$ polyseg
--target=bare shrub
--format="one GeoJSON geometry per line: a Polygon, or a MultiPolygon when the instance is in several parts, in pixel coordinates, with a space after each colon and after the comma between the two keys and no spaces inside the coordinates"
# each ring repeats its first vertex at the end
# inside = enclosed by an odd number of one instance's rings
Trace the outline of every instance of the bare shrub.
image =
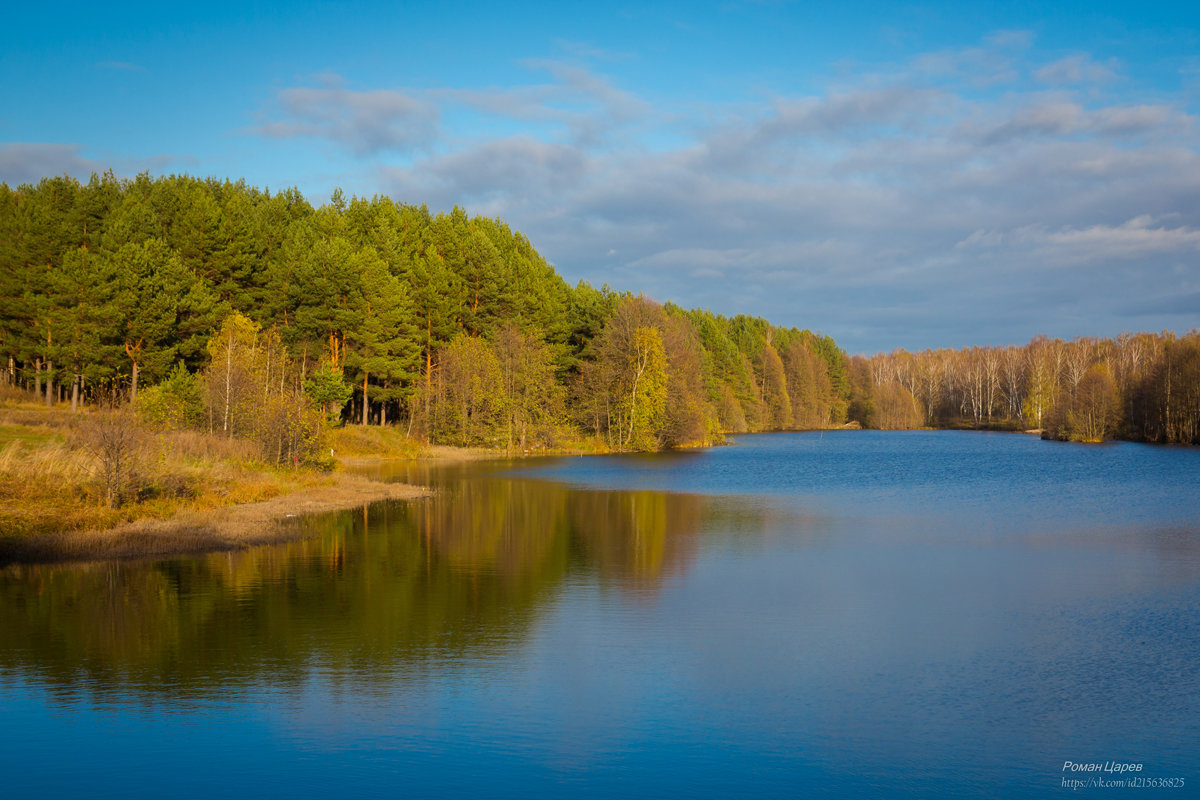
{"type": "Polygon", "coordinates": [[[136,493],[136,486],[142,466],[145,437],[133,415],[124,409],[111,409],[94,412],[82,423],[78,434],[81,446],[96,459],[97,473],[105,497],[107,508],[119,508],[124,501],[136,493]]]}

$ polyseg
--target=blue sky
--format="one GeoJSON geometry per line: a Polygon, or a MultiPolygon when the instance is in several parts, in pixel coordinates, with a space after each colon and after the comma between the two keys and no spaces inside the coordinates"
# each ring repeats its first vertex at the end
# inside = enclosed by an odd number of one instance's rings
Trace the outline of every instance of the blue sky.
{"type": "Polygon", "coordinates": [[[409,4],[311,3],[288,7],[218,2],[202,4],[33,5],[8,9],[0,38],[0,179],[12,185],[55,174],[170,172],[236,178],[273,189],[296,186],[319,205],[334,188],[499,217],[526,234],[569,281],[588,280],[726,314],[749,313],[831,334],[851,352],[1025,342],[1034,335],[1115,335],[1125,330],[1188,330],[1200,325],[1200,16],[1191,5],[1076,3],[845,3],[409,4]]]}

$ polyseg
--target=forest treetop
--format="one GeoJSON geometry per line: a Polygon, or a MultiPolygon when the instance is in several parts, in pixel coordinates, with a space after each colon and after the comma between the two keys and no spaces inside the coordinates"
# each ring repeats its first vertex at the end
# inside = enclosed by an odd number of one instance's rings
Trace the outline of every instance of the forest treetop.
{"type": "Polygon", "coordinates": [[[851,421],[890,427],[1002,419],[1043,427],[1050,407],[1070,408],[1081,382],[1107,399],[1110,386],[1099,378],[1083,383],[1087,369],[1100,364],[1113,380],[1113,410],[1088,433],[1190,441],[1184,389],[1196,382],[1183,374],[1195,336],[1156,340],[1133,378],[1116,372],[1106,347],[1091,347],[1083,373],[1066,372],[1072,361],[1060,355],[1048,388],[1032,385],[1029,353],[999,393],[1000,370],[986,357],[981,373],[970,358],[942,365],[935,395],[891,367],[868,370],[866,379],[830,337],[744,315],[728,317],[586,284],[568,285],[526,238],[499,220],[469,215],[459,207],[443,214],[384,197],[346,199],[339,190],[323,207],[313,207],[295,188],[272,193],[237,182],[172,175],[119,180],[110,172],[83,183],[64,176],[14,188],[0,183],[0,349],[5,383],[29,386],[51,400],[77,401],[117,389],[137,401],[140,387],[165,384],[195,407],[173,417],[230,431],[256,427],[236,418],[263,406],[265,396],[294,392],[335,420],[405,424],[410,432],[436,441],[526,448],[589,436],[614,449],[650,449],[715,441],[725,432],[830,427],[851,421]],[[1029,416],[1025,399],[1033,392],[1048,392],[1036,421],[1029,416]],[[1154,382],[1174,378],[1173,398],[1165,407],[1154,382]],[[978,371],[992,389],[965,392],[978,371]],[[886,396],[891,413],[880,415],[875,400],[886,396]],[[1174,356],[1166,373],[1152,365],[1174,356]],[[244,360],[234,381],[234,353],[244,360]],[[190,375],[204,386],[185,387],[190,375]]]}

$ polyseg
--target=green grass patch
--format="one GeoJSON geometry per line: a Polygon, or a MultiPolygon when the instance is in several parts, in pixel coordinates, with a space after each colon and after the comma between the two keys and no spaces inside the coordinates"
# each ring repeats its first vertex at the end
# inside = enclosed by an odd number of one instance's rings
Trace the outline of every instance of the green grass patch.
{"type": "Polygon", "coordinates": [[[0,424],[0,447],[15,442],[31,445],[64,441],[65,437],[55,430],[40,426],[35,427],[23,425],[8,425],[0,424]]]}
{"type": "Polygon", "coordinates": [[[425,445],[405,435],[402,429],[390,427],[351,425],[346,425],[328,432],[328,442],[336,457],[349,457],[353,458],[368,457],[403,459],[410,460],[420,458],[426,454],[425,445]]]}

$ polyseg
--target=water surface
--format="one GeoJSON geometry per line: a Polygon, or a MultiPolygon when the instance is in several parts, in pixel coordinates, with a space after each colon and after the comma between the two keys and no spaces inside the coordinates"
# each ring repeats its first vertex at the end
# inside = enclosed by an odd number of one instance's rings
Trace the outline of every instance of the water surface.
{"type": "Polygon", "coordinates": [[[150,564],[10,567],[0,574],[0,695],[6,787],[15,792],[199,796],[240,789],[270,796],[386,792],[410,796],[563,794],[601,796],[1045,796],[1061,793],[1062,761],[1142,761],[1144,776],[1200,781],[1196,746],[1200,733],[1200,450],[1121,444],[1085,448],[1012,435],[849,432],[741,436],[733,447],[666,455],[553,459],[447,468],[396,466],[392,475],[440,487],[436,497],[303,521],[312,537],[292,544],[150,564]]]}

